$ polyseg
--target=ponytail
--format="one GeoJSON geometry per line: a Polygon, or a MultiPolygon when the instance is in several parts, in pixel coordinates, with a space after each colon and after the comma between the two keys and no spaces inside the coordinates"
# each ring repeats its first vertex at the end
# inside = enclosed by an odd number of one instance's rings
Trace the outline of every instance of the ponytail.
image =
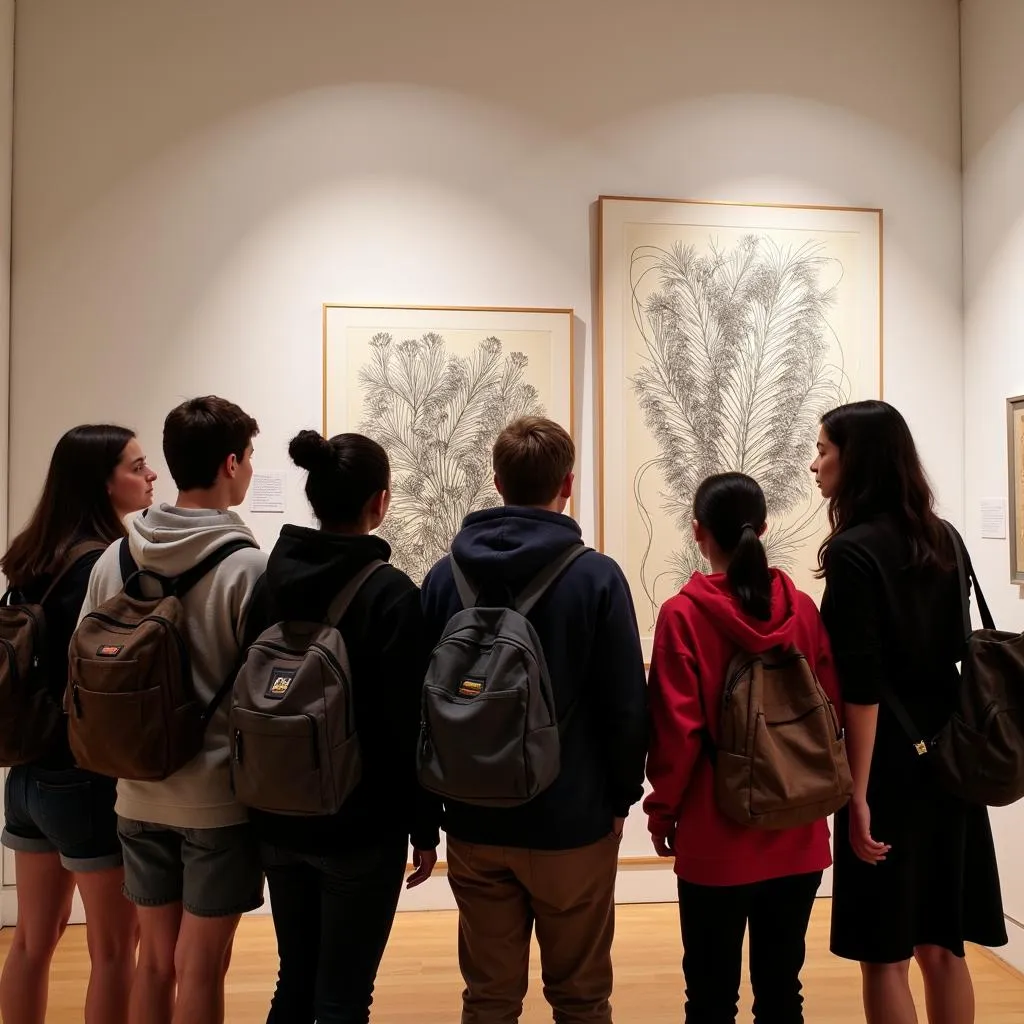
{"type": "Polygon", "coordinates": [[[694,501],[694,517],[703,528],[710,532],[719,548],[730,557],[726,578],[742,610],[752,617],[767,621],[771,616],[772,579],[765,550],[759,535],[765,526],[767,513],[764,494],[757,482],[745,474],[732,472],[708,477],[698,487],[694,501]]]}
{"type": "Polygon", "coordinates": [[[771,604],[772,582],[766,552],[755,527],[747,522],[742,528],[739,541],[731,555],[726,575],[730,586],[736,596],[743,611],[756,619],[767,620],[771,618],[771,604]]]}

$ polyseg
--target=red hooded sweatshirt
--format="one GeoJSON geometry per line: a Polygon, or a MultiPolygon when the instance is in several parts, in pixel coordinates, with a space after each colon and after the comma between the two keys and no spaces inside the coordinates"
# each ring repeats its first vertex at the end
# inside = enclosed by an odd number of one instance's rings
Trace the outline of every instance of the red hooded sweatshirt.
{"type": "Polygon", "coordinates": [[[720,704],[728,663],[738,650],[755,653],[791,643],[803,654],[838,710],[839,694],[827,635],[814,602],[782,572],[773,569],[771,619],[763,622],[742,612],[723,575],[695,574],[680,593],[662,606],[656,628],[649,680],[652,734],[646,774],[654,790],[644,803],[653,837],[674,836],[675,872],[682,880],[702,886],[732,886],[750,884],[778,877],[822,871],[832,864],[827,820],[788,830],[763,830],[737,825],[719,811],[715,800],[713,768],[702,743],[702,731],[709,727],[712,736],[718,736],[720,704]]]}

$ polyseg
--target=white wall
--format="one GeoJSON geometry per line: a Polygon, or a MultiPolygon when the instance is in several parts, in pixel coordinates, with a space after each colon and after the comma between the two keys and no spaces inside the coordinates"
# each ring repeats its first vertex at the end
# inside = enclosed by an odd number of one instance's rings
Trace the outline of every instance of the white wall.
{"type": "MultiPolygon", "coordinates": [[[[959,519],[962,488],[959,84],[956,0],[880,0],[813,4],[803,0],[682,0],[481,2],[473,0],[357,0],[333,4],[303,0],[189,0],[144,4],[99,0],[49,0],[22,5],[18,19],[13,348],[12,523],[21,523],[35,499],[49,451],[60,432],[83,419],[115,419],[137,428],[158,469],[162,417],[183,396],[214,391],[240,402],[262,422],[256,462],[265,469],[284,467],[286,438],[320,419],[321,305],[323,301],[575,307],[585,347],[581,521],[589,535],[596,519],[592,479],[593,203],[598,193],[883,207],[885,211],[885,395],[907,412],[948,513],[959,519]]],[[[648,852],[638,815],[626,852],[648,852]]],[[[260,539],[270,544],[281,520],[256,521],[260,539]]]]}
{"type": "MultiPolygon", "coordinates": [[[[1020,589],[1010,584],[1008,542],[980,539],[979,505],[981,498],[1006,495],[1008,474],[1005,399],[1024,393],[1024,194],[1021,189],[1024,162],[1024,79],[1020,71],[1020,56],[1024,49],[1024,5],[1018,0],[963,0],[964,257],[965,301],[966,518],[973,559],[999,627],[1024,631],[1024,606],[1020,589]]],[[[1024,837],[1024,805],[993,813],[1006,913],[1024,926],[1024,874],[1020,869],[1024,837]]],[[[1024,927],[1011,924],[1012,944],[1008,954],[1017,967],[1024,969],[1024,927]]]]}
{"type": "MultiPolygon", "coordinates": [[[[10,339],[10,305],[11,193],[13,164],[14,74],[14,43],[15,21],[14,0],[0,0],[0,537],[6,537],[8,501],[8,430],[10,339]]],[[[5,880],[13,869],[13,855],[4,849],[0,869],[0,879],[5,880]]],[[[0,924],[4,922],[5,910],[0,892],[0,924]]]]}

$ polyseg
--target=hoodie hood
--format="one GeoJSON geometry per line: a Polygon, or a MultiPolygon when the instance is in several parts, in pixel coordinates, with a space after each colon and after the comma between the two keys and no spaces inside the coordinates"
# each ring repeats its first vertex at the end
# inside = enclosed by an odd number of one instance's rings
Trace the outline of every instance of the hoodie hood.
{"type": "Polygon", "coordinates": [[[481,587],[502,586],[515,591],[524,586],[554,558],[570,546],[580,543],[582,530],[575,521],[565,515],[541,509],[507,506],[474,513],[467,517],[452,546],[452,553],[463,572],[481,587]]]}
{"type": "Polygon", "coordinates": [[[130,551],[137,564],[165,576],[177,576],[192,568],[209,555],[230,541],[245,540],[258,547],[254,534],[237,514],[231,511],[184,509],[165,504],[147,510],[133,519],[129,533],[130,551]]]}
{"type": "Polygon", "coordinates": [[[753,653],[765,651],[777,646],[787,646],[793,642],[798,628],[797,608],[798,592],[792,580],[784,573],[774,567],[771,571],[772,585],[771,618],[766,621],[751,617],[743,611],[731,590],[724,574],[705,575],[696,572],[682,591],[682,595],[696,605],[721,633],[743,650],[753,653]]]}
{"type": "Polygon", "coordinates": [[[345,536],[286,524],[270,556],[266,573],[266,581],[274,606],[290,618],[320,618],[345,584],[361,569],[374,560],[390,561],[391,549],[385,540],[372,535],[345,536]]]}

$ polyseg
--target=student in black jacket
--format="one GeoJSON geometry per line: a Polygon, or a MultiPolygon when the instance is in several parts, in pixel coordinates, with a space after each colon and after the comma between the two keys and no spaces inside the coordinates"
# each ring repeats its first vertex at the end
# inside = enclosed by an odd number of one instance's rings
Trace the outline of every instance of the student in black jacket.
{"type": "MultiPolygon", "coordinates": [[[[535,923],[542,961],[545,994],[560,1022],[611,1022],[611,948],[614,929],[614,889],[621,829],[632,805],[642,797],[647,737],[647,715],[644,665],[632,601],[622,572],[612,559],[590,550],[571,564],[529,613],[548,666],[559,721],[564,723],[559,778],[527,804],[510,808],[485,808],[447,801],[444,808],[449,880],[460,911],[459,959],[465,983],[462,1024],[487,1024],[518,1020],[527,988],[530,937],[535,923]]],[[[493,453],[495,483],[506,505],[470,515],[452,544],[452,557],[479,592],[479,604],[505,604],[566,548],[580,543],[580,527],[563,513],[572,491],[575,450],[568,432],[548,419],[529,417],[509,425],[498,438],[493,453]]],[[[447,557],[433,567],[422,587],[427,640],[433,645],[462,605],[447,557]]]]}
{"type": "MultiPolygon", "coordinates": [[[[123,897],[124,868],[115,812],[116,781],[78,768],[69,745],[65,720],[61,714],[51,734],[35,737],[43,752],[32,763],[13,766],[6,781],[3,845],[14,851],[19,918],[0,982],[0,1016],[9,1023],[41,1024],[45,1021],[50,961],[69,918],[76,886],[84,903],[91,970],[84,1011],[85,1024],[125,1024],[138,935],[135,908],[123,897]]],[[[120,426],[102,424],[73,427],[58,442],[53,453],[42,494],[32,516],[0,560],[14,603],[42,603],[46,626],[41,648],[42,682],[53,705],[61,707],[68,676],[68,649],[87,590],[90,574],[104,547],[125,537],[124,518],[151,505],[155,477],[133,432],[120,426]]],[[[7,727],[26,728],[26,723],[7,723],[7,727]]]]}
{"type": "MultiPolygon", "coordinates": [[[[350,659],[355,719],[362,758],[361,781],[336,815],[319,817],[282,816],[254,811],[250,815],[262,842],[280,959],[280,973],[267,1024],[351,1024],[368,1020],[375,978],[393,923],[412,837],[415,870],[407,885],[416,886],[431,876],[439,840],[436,823],[417,828],[418,799],[414,765],[422,681],[426,658],[418,589],[403,572],[387,564],[369,576],[339,625],[350,659]]],[[[382,523],[389,503],[390,471],[387,453],[375,442],[359,434],[343,434],[327,440],[314,431],[303,431],[292,440],[289,452],[296,465],[309,471],[305,490],[321,530],[286,525],[271,554],[264,579],[257,586],[246,628],[247,642],[277,620],[321,620],[343,586],[372,561],[390,559],[389,544],[370,533],[382,523]]]]}

